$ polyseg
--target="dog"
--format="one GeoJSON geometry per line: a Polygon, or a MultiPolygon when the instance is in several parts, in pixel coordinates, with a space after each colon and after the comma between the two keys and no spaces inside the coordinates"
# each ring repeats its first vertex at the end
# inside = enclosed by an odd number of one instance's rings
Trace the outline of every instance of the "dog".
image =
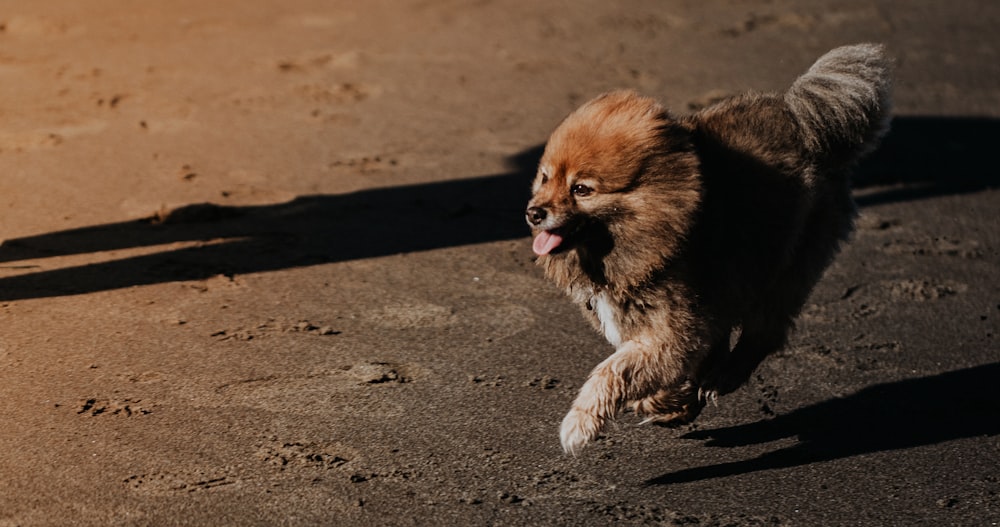
{"type": "Polygon", "coordinates": [[[644,421],[678,426],[695,420],[707,401],[732,392],[746,382],[763,359],[783,347],[796,317],[817,281],[852,232],[856,209],[850,193],[850,173],[860,159],[875,148],[890,125],[891,62],[881,44],[858,44],[834,49],[820,58],[782,94],[751,93],[729,98],[687,116],[675,117],[654,100],[631,91],[612,91],[587,102],[566,117],[549,138],[539,164],[526,214],[539,267],[576,303],[595,328],[614,346],[616,351],[593,369],[560,426],[562,448],[572,455],[598,436],[608,422],[630,406],[644,421]]]}

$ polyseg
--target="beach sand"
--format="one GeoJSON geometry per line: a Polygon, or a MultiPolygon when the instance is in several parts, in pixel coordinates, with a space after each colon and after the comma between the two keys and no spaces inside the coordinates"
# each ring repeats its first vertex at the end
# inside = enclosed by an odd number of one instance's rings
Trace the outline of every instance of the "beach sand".
{"type": "Polygon", "coordinates": [[[996,525],[1000,518],[1000,182],[993,153],[1000,139],[1000,3],[965,0],[892,2],[759,0],[695,2],[239,1],[117,2],[4,2],[0,15],[0,487],[0,526],[71,525],[996,525]],[[744,90],[782,91],[824,51],[862,41],[884,42],[897,60],[894,130],[856,177],[859,231],[816,287],[786,350],[764,362],[748,385],[708,407],[695,424],[678,429],[642,426],[629,414],[575,458],[561,453],[557,424],[591,368],[612,351],[534,265],[523,210],[541,144],[565,114],[602,90],[631,88],[656,97],[678,115],[744,90]]]}

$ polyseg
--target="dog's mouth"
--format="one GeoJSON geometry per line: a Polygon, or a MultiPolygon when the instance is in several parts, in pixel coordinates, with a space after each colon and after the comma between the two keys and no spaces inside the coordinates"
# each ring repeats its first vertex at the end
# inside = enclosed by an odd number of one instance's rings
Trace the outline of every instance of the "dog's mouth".
{"type": "Polygon", "coordinates": [[[562,221],[553,221],[544,228],[535,227],[532,248],[535,254],[541,256],[561,254],[577,248],[582,244],[592,243],[594,221],[587,217],[576,215],[571,216],[562,218],[562,221]]]}
{"type": "Polygon", "coordinates": [[[535,236],[532,247],[536,255],[543,256],[559,250],[564,243],[565,239],[561,234],[550,230],[542,230],[535,236]]]}
{"type": "Polygon", "coordinates": [[[602,257],[610,253],[615,244],[606,224],[591,218],[583,218],[578,216],[553,228],[536,230],[532,244],[532,249],[537,256],[559,255],[574,250],[583,250],[591,257],[602,257]]]}

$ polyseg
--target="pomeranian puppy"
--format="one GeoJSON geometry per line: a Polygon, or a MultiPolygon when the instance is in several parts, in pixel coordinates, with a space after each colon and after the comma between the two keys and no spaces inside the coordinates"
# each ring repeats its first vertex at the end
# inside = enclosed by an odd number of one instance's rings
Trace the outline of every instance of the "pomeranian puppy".
{"type": "Polygon", "coordinates": [[[594,368],[561,424],[561,442],[565,451],[573,454],[600,433],[606,424],[629,405],[648,422],[685,423],[695,419],[707,400],[733,391],[745,383],[763,359],[780,348],[812,288],[852,230],[856,210],[850,194],[849,173],[860,157],[873,150],[889,126],[890,61],[881,45],[861,44],[836,48],[822,57],[783,94],[747,94],[731,98],[685,117],[673,117],[654,100],[629,91],[614,91],[591,100],[568,116],[551,135],[540,162],[525,217],[534,234],[533,249],[546,276],[562,288],[617,351],[594,368]]]}

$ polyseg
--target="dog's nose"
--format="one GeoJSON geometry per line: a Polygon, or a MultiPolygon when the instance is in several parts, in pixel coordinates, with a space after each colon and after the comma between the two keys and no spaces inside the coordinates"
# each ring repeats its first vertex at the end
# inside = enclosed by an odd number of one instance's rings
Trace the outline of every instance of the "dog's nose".
{"type": "Polygon", "coordinates": [[[547,214],[544,208],[537,207],[529,207],[526,211],[526,218],[528,222],[532,225],[538,225],[546,219],[547,214]]]}

